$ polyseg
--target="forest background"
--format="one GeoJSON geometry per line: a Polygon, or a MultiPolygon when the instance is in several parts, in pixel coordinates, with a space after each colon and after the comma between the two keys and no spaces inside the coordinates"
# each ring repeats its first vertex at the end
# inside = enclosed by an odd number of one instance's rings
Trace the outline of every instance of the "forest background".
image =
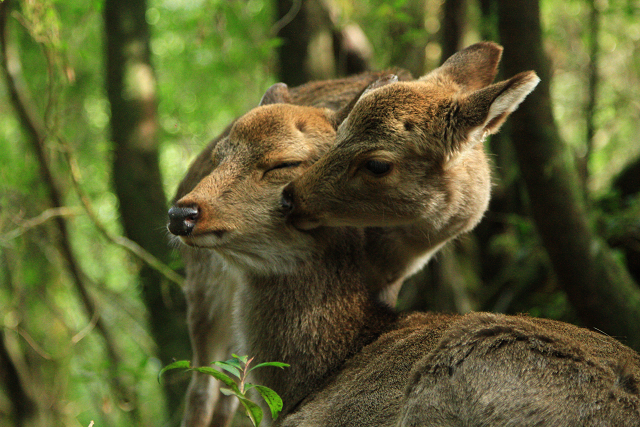
{"type": "Polygon", "coordinates": [[[420,77],[457,50],[479,40],[494,40],[505,46],[502,69],[505,77],[533,68],[543,81],[487,147],[494,161],[495,188],[490,209],[477,230],[447,248],[403,288],[398,308],[465,312],[480,310],[550,317],[594,328],[640,350],[640,3],[636,0],[361,0],[91,0],[5,0],[0,2],[0,351],[0,426],[178,426],[187,377],[177,375],[160,385],[157,372],[174,359],[190,359],[184,300],[180,288],[182,264],[165,231],[166,210],[179,182],[195,155],[236,117],[256,106],[267,87],[280,80],[294,86],[312,79],[331,78],[364,70],[400,66],[420,77]]]}

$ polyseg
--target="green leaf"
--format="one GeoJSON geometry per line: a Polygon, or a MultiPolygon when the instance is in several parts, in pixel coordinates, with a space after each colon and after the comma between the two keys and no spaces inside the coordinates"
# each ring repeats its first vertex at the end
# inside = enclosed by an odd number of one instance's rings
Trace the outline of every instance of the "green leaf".
{"type": "Polygon", "coordinates": [[[235,396],[239,398],[240,399],[245,398],[243,394],[241,394],[239,390],[233,390],[225,388],[220,388],[220,392],[225,395],[228,396],[235,396]]]}
{"type": "Polygon", "coordinates": [[[258,427],[262,420],[263,416],[263,412],[261,408],[256,404],[250,400],[246,398],[239,398],[240,402],[245,408],[247,414],[251,420],[254,426],[258,427]]]}
{"type": "Polygon", "coordinates": [[[217,362],[213,362],[213,365],[217,366],[223,369],[239,378],[242,378],[242,373],[241,369],[238,364],[233,364],[228,362],[215,361],[217,362]]]}
{"type": "Polygon", "coordinates": [[[282,368],[283,369],[290,366],[290,365],[285,363],[279,362],[264,362],[266,363],[261,363],[255,366],[249,370],[249,372],[253,371],[253,370],[258,368],[270,366],[282,368]]]}
{"type": "Polygon", "coordinates": [[[283,407],[283,402],[279,395],[273,390],[265,386],[257,385],[253,385],[254,389],[259,392],[269,407],[270,409],[273,420],[277,419],[278,416],[283,407]]]}
{"type": "Polygon", "coordinates": [[[239,390],[238,386],[232,378],[216,369],[211,367],[198,367],[194,368],[191,368],[191,370],[211,375],[218,380],[222,382],[233,390],[239,390]]]}
{"type": "Polygon", "coordinates": [[[248,356],[239,356],[235,354],[231,354],[234,359],[229,359],[231,360],[226,362],[230,362],[232,360],[236,359],[240,362],[245,365],[247,364],[248,356]]]}
{"type": "Polygon", "coordinates": [[[189,369],[190,367],[190,361],[188,360],[180,360],[182,361],[177,361],[170,364],[166,366],[159,372],[158,377],[158,382],[160,382],[160,378],[166,371],[174,369],[189,369]]]}

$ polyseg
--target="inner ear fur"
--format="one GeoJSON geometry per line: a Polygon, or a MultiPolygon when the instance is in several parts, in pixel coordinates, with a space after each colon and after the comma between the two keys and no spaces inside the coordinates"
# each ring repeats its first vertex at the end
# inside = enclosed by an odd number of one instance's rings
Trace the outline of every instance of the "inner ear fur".
{"type": "Polygon", "coordinates": [[[479,42],[468,47],[456,53],[450,57],[439,67],[421,78],[420,80],[443,79],[445,84],[451,81],[459,85],[462,91],[472,91],[485,87],[493,82],[497,73],[498,65],[500,61],[503,49],[500,45],[492,42],[479,42]]]}
{"type": "Polygon", "coordinates": [[[288,86],[284,83],[276,83],[267,89],[260,102],[259,106],[281,103],[291,103],[292,101],[288,90],[288,86]]]}
{"type": "Polygon", "coordinates": [[[518,74],[510,79],[494,84],[482,89],[475,91],[464,98],[460,100],[459,118],[462,126],[470,131],[480,132],[484,134],[492,134],[497,132],[506,119],[533,90],[540,80],[534,71],[526,71],[518,74]]]}

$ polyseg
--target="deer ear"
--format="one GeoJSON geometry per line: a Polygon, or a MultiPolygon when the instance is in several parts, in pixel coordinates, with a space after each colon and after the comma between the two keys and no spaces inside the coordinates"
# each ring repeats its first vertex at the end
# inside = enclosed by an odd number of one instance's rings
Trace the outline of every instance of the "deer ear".
{"type": "Polygon", "coordinates": [[[366,94],[376,89],[399,81],[398,76],[394,74],[388,74],[376,80],[370,84],[364,89],[347,104],[334,113],[332,119],[334,126],[337,129],[340,124],[345,120],[358,101],[366,94]]]}
{"type": "Polygon", "coordinates": [[[291,103],[291,98],[288,90],[288,86],[284,83],[277,83],[268,88],[260,101],[259,106],[281,103],[291,103]]]}
{"type": "Polygon", "coordinates": [[[496,133],[509,115],[514,111],[530,92],[536,87],[540,80],[534,71],[529,71],[518,74],[510,79],[492,85],[469,94],[466,98],[460,100],[459,118],[463,126],[471,132],[470,138],[496,133]]]}
{"type": "Polygon", "coordinates": [[[463,90],[468,91],[476,90],[487,86],[493,81],[497,73],[497,68],[502,54],[503,48],[499,45],[492,42],[481,42],[472,45],[456,53],[444,62],[443,65],[424,76],[419,80],[429,80],[433,78],[438,78],[455,82],[460,85],[463,90]]]}

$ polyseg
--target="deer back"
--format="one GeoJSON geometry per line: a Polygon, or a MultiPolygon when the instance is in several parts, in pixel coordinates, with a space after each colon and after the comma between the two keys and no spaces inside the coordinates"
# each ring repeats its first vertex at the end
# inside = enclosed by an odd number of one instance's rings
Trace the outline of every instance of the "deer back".
{"type": "Polygon", "coordinates": [[[636,352],[607,336],[561,322],[520,316],[510,316],[487,313],[472,313],[467,315],[413,314],[398,321],[394,329],[384,334],[346,363],[343,369],[330,380],[324,388],[308,397],[297,411],[280,421],[282,426],[335,426],[342,425],[375,426],[464,426],[489,425],[493,427],[551,425],[555,427],[639,426],[640,422],[640,356],[636,352]]]}

